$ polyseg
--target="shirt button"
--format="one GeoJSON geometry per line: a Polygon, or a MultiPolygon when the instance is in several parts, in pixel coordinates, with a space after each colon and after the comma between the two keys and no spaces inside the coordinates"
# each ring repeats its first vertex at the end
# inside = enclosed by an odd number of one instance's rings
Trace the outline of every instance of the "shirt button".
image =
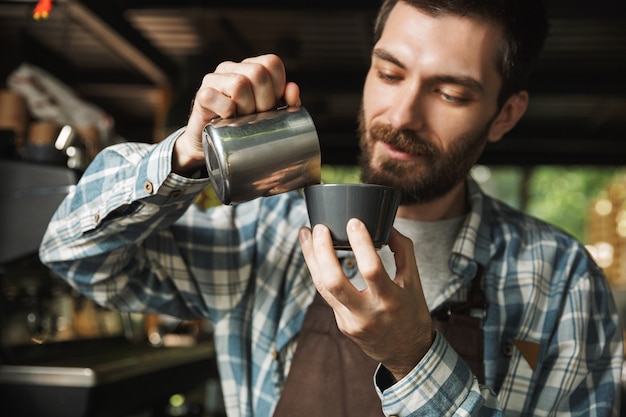
{"type": "Polygon", "coordinates": [[[175,190],[170,193],[170,197],[173,199],[177,199],[178,198],[182,195],[182,191],[180,190],[175,190]]]}
{"type": "Polygon", "coordinates": [[[507,357],[511,357],[513,353],[513,345],[511,344],[504,344],[502,348],[502,353],[507,357]]]}
{"type": "Polygon", "coordinates": [[[150,181],[146,181],[144,184],[144,189],[147,193],[152,194],[153,192],[153,185],[150,181]]]}
{"type": "Polygon", "coordinates": [[[100,218],[99,214],[95,214],[93,217],[94,222],[97,223],[99,222],[100,218]]]}

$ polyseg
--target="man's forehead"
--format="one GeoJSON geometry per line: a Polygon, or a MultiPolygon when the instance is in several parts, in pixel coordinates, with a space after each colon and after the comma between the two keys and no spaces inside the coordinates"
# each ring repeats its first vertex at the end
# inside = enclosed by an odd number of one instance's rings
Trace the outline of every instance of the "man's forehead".
{"type": "Polygon", "coordinates": [[[501,55],[502,35],[501,28],[495,23],[486,20],[446,14],[434,16],[400,1],[391,12],[381,36],[374,49],[373,54],[379,48],[392,56],[395,61],[407,69],[416,66],[423,70],[430,68],[437,71],[443,68],[456,74],[460,74],[481,80],[499,75],[498,59],[501,55]]]}

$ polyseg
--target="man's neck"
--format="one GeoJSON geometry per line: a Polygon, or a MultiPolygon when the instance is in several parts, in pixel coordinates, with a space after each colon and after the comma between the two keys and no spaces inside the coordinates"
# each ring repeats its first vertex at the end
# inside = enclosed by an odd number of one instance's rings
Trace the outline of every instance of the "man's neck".
{"type": "Polygon", "coordinates": [[[444,196],[434,201],[420,204],[402,205],[398,208],[397,217],[422,221],[432,221],[443,220],[464,215],[469,209],[469,204],[467,200],[466,183],[467,182],[463,181],[444,196]]]}

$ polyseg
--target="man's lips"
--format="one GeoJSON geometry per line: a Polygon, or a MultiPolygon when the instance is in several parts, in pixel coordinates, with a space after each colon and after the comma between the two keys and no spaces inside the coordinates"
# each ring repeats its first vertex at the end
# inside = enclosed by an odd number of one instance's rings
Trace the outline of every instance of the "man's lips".
{"type": "Polygon", "coordinates": [[[386,154],[393,159],[400,160],[412,160],[416,159],[416,155],[411,154],[400,150],[387,143],[379,142],[386,154]]]}

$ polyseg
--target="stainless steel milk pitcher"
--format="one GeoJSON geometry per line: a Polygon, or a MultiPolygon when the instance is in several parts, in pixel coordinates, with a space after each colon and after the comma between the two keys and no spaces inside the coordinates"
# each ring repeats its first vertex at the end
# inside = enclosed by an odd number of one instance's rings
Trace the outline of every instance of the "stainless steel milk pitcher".
{"type": "Polygon", "coordinates": [[[320,182],[321,161],[319,141],[314,122],[304,107],[286,107],[281,109],[228,119],[217,119],[206,125],[203,131],[203,146],[208,172],[217,197],[224,205],[247,201],[264,196],[269,196],[289,191],[320,182]]]}

